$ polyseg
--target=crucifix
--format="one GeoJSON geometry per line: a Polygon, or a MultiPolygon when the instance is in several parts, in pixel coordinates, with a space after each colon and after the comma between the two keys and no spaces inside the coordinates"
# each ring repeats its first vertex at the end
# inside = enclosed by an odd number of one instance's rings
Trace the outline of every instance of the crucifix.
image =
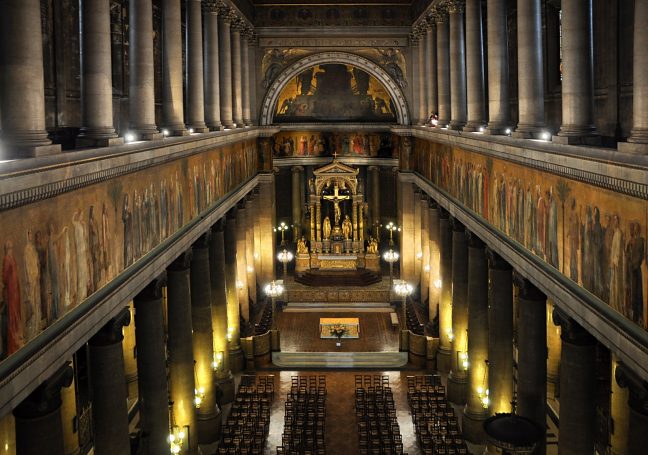
{"type": "Polygon", "coordinates": [[[339,187],[337,181],[335,181],[334,186],[334,190],[333,195],[325,195],[321,197],[324,199],[333,202],[334,206],[334,225],[339,226],[341,216],[341,212],[340,208],[339,203],[344,200],[350,199],[350,195],[339,195],[339,187]]]}

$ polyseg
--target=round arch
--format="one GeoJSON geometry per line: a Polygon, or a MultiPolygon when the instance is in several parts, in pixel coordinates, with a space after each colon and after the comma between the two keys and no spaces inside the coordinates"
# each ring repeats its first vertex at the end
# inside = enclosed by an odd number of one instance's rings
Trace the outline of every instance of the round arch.
{"type": "Polygon", "coordinates": [[[365,71],[382,83],[392,99],[396,110],[396,117],[399,125],[410,125],[410,118],[406,100],[399,86],[386,71],[374,62],[361,56],[345,52],[322,52],[307,56],[290,65],[280,73],[270,86],[265,95],[261,106],[260,125],[265,126],[272,124],[274,117],[274,111],[279,96],[286,84],[305,69],[321,64],[332,63],[339,63],[353,65],[365,71]]]}

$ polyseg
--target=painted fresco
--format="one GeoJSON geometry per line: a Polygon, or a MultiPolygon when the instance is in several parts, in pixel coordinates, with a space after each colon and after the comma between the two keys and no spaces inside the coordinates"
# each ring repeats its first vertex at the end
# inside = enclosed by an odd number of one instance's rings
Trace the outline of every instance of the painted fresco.
{"type": "Polygon", "coordinates": [[[43,201],[3,212],[0,221],[2,249],[2,263],[0,313],[0,358],[5,358],[15,352],[145,254],[242,182],[257,174],[256,140],[252,140],[197,155],[93,185],[43,201]]]}
{"type": "Polygon", "coordinates": [[[376,122],[386,122],[391,123],[396,121],[396,109],[385,87],[374,77],[357,67],[343,64],[320,64],[305,70],[287,84],[279,95],[274,118],[275,122],[339,122],[343,121],[376,122]]]}
{"type": "Polygon", "coordinates": [[[501,160],[437,143],[417,139],[411,165],[420,173],[499,229],[619,312],[644,328],[648,330],[648,275],[646,242],[648,221],[648,205],[647,201],[501,160]]]}
{"type": "Polygon", "coordinates": [[[335,153],[342,156],[354,156],[388,158],[398,158],[397,136],[387,132],[381,133],[362,133],[303,131],[284,131],[274,135],[272,139],[273,154],[274,158],[311,156],[315,157],[326,156],[331,156],[335,153]]]}

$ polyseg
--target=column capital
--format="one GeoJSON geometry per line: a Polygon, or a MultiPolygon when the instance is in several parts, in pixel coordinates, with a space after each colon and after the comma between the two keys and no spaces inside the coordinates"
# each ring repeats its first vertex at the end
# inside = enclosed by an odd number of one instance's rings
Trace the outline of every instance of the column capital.
{"type": "Polygon", "coordinates": [[[238,206],[235,206],[229,209],[226,215],[227,221],[227,222],[234,221],[236,220],[236,216],[238,208],[236,207],[238,206]]]}
{"type": "Polygon", "coordinates": [[[44,381],[24,400],[13,410],[13,414],[17,417],[29,419],[49,414],[57,409],[61,406],[61,400],[60,389],[63,387],[69,387],[72,383],[74,372],[68,361],[63,366],[56,371],[53,375],[44,381]]]}
{"type": "Polygon", "coordinates": [[[219,12],[219,2],[215,0],[203,0],[202,3],[202,7],[203,13],[208,14],[216,14],[216,16],[219,12]]]}
{"type": "Polygon", "coordinates": [[[488,260],[490,269],[506,271],[504,270],[511,270],[512,266],[498,254],[494,250],[489,247],[486,247],[486,253],[488,260]]]}
{"type": "Polygon", "coordinates": [[[552,314],[554,325],[561,327],[561,339],[567,343],[586,346],[587,345],[593,345],[597,342],[595,338],[573,319],[557,307],[554,307],[552,314]]]}
{"type": "Polygon", "coordinates": [[[296,165],[298,166],[293,166],[291,167],[291,171],[294,173],[298,172],[302,172],[304,171],[304,167],[300,165],[296,165]]]}
{"type": "Polygon", "coordinates": [[[452,230],[456,232],[463,232],[465,231],[465,227],[458,219],[451,215],[449,216],[450,220],[450,223],[452,227],[452,230]]]}
{"type": "Polygon", "coordinates": [[[464,13],[465,9],[465,1],[463,0],[449,0],[446,4],[448,9],[448,13],[451,14],[460,14],[464,13]]]}
{"type": "Polygon", "coordinates": [[[437,16],[436,9],[434,9],[426,16],[427,30],[429,32],[433,32],[436,30],[436,26],[437,16]]]}
{"type": "Polygon", "coordinates": [[[202,249],[206,249],[209,248],[209,244],[211,236],[211,230],[209,230],[203,234],[193,243],[192,248],[202,249]]]}
{"type": "Polygon", "coordinates": [[[135,296],[134,300],[143,301],[149,301],[158,300],[162,298],[162,291],[163,287],[167,285],[167,276],[165,271],[156,278],[154,279],[135,296]]]}
{"type": "Polygon", "coordinates": [[[241,211],[246,209],[246,199],[244,198],[237,202],[236,207],[238,211],[241,211]]]}
{"type": "Polygon", "coordinates": [[[440,5],[435,8],[432,9],[431,14],[434,19],[436,25],[446,23],[448,19],[448,11],[446,6],[444,5],[440,5]]]}
{"type": "Polygon", "coordinates": [[[545,302],[547,298],[545,294],[541,291],[532,283],[517,271],[513,271],[513,280],[515,284],[519,289],[519,294],[520,298],[527,300],[536,301],[541,301],[545,302]]]}
{"type": "Polygon", "coordinates": [[[439,218],[444,219],[449,219],[450,217],[450,215],[448,211],[444,208],[440,206],[439,207],[439,218]]]}
{"type": "Polygon", "coordinates": [[[128,308],[123,308],[115,317],[110,320],[89,340],[89,344],[96,346],[101,346],[113,344],[120,342],[123,340],[122,328],[129,325],[131,321],[131,314],[128,308]]]}
{"type": "Polygon", "coordinates": [[[226,217],[222,217],[213,225],[212,226],[212,231],[221,232],[223,232],[225,228],[226,221],[226,217]]]}
{"type": "Polygon", "coordinates": [[[433,209],[438,210],[439,208],[438,202],[431,198],[430,196],[429,201],[429,208],[433,209]]]}
{"type": "Polygon", "coordinates": [[[615,371],[615,378],[618,385],[622,388],[628,388],[629,394],[628,405],[635,411],[645,416],[648,416],[648,382],[644,381],[640,377],[620,361],[615,371]]]}
{"type": "Polygon", "coordinates": [[[192,249],[190,248],[183,252],[168,266],[168,270],[173,271],[183,271],[189,269],[192,256],[192,249]]]}
{"type": "Polygon", "coordinates": [[[483,241],[476,235],[471,231],[467,229],[465,229],[465,234],[468,242],[468,246],[471,248],[479,248],[483,249],[485,245],[483,241]]]}

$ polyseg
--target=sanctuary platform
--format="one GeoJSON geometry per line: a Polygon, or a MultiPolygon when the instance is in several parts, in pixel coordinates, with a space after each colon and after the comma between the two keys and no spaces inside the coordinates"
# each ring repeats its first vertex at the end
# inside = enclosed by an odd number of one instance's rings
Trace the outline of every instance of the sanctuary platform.
{"type": "Polygon", "coordinates": [[[315,287],[326,286],[362,287],[381,282],[382,277],[375,273],[367,269],[349,270],[323,270],[309,270],[295,275],[295,281],[302,284],[315,287]]]}
{"type": "MultiPolygon", "coordinates": [[[[285,284],[286,292],[286,299],[289,304],[299,303],[326,304],[343,304],[347,306],[361,307],[367,304],[372,303],[389,304],[390,298],[389,278],[385,278],[373,283],[374,284],[354,286],[342,284],[338,282],[333,285],[324,285],[317,287],[301,283],[297,280],[292,280],[288,279],[285,284]]],[[[330,272],[321,272],[325,274],[320,276],[324,279],[330,272]]],[[[310,275],[312,278],[318,275],[310,275]]]]}

